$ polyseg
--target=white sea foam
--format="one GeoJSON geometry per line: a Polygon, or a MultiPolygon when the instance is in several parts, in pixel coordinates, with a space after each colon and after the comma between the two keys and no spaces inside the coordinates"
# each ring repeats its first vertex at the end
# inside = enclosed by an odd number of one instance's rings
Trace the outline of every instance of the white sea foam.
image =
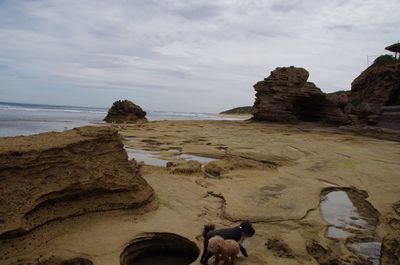
{"type": "Polygon", "coordinates": [[[9,103],[0,103],[0,110],[9,110],[24,111],[28,111],[61,112],[82,113],[97,113],[106,114],[108,109],[98,108],[76,107],[64,106],[41,105],[27,104],[23,104],[15,103],[17,104],[9,103]]]}
{"type": "MultiPolygon", "coordinates": [[[[0,102],[0,136],[6,136],[27,135],[51,131],[62,131],[66,129],[97,123],[101,123],[107,112],[107,108],[78,107],[72,106],[64,106],[44,105],[17,103],[0,102]]],[[[215,114],[207,113],[184,112],[164,111],[147,111],[147,117],[150,121],[163,120],[216,120],[227,119],[231,120],[231,118],[221,117],[215,114]]]]}

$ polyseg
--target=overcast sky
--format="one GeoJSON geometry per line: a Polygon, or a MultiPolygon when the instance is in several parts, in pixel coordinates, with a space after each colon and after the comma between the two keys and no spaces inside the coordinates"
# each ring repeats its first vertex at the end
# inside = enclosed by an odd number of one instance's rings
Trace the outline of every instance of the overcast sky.
{"type": "Polygon", "coordinates": [[[189,1],[167,0],[116,1],[82,0],[37,1],[0,0],[0,101],[106,107],[118,99],[130,99],[147,110],[217,112],[233,107],[253,104],[255,94],[252,85],[264,78],[276,67],[293,65],[306,68],[310,73],[310,80],[325,92],[349,89],[352,80],[366,68],[367,55],[386,54],[384,47],[400,40],[400,0],[275,0],[254,1],[208,0],[189,1]]]}

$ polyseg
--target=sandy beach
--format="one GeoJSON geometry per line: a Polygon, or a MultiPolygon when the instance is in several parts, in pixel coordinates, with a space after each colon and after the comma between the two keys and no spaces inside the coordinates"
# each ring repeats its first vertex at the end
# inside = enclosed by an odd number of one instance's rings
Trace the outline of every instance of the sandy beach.
{"type": "MultiPolygon", "coordinates": [[[[346,133],[332,127],[320,127],[315,124],[286,125],[243,121],[155,121],[141,124],[120,126],[119,132],[127,148],[147,151],[162,161],[175,161],[175,166],[170,167],[139,164],[143,177],[155,191],[156,200],[142,209],[94,213],[45,224],[21,237],[1,241],[0,249],[1,264],[39,264],[53,256],[65,259],[80,257],[87,258],[97,265],[119,265],[121,253],[131,240],[146,233],[163,232],[175,233],[194,242],[201,251],[202,245],[201,231],[204,224],[213,223],[218,227],[229,227],[247,219],[253,221],[256,232],[248,248],[249,258],[239,257],[236,264],[335,264],[330,262],[335,259],[344,264],[362,264],[357,251],[352,251],[351,242],[379,242],[399,229],[400,160],[399,143],[346,133]],[[367,222],[368,226],[361,225],[350,239],[328,231],[329,219],[324,218],[323,212],[329,212],[329,207],[321,210],[321,196],[334,191],[346,192],[357,215],[351,218],[367,222]],[[202,168],[181,159],[193,158],[203,162],[202,168]]],[[[352,229],[348,227],[342,231],[338,225],[332,224],[343,233],[350,233],[352,229]]]]}
{"type": "Polygon", "coordinates": [[[0,265],[361,265],[400,265],[400,83],[399,0],[373,1],[338,0],[328,1],[145,1],[4,1],[0,2],[0,265]]]}
{"type": "Polygon", "coordinates": [[[223,118],[235,120],[247,120],[252,118],[252,115],[250,114],[220,114],[222,113],[218,114],[218,116],[223,118]]]}

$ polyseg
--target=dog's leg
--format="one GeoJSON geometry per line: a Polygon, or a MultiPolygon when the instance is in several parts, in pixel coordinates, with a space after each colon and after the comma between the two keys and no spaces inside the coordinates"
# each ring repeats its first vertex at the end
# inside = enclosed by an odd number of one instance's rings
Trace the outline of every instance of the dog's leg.
{"type": "Polygon", "coordinates": [[[228,255],[225,253],[223,253],[222,258],[223,256],[224,263],[222,264],[226,265],[229,265],[229,255],[228,255]]]}
{"type": "Polygon", "coordinates": [[[213,264],[215,265],[219,265],[218,264],[221,259],[221,255],[219,254],[215,254],[215,259],[213,264]]]}
{"type": "Polygon", "coordinates": [[[208,240],[206,239],[204,239],[204,244],[203,242],[204,247],[203,248],[203,252],[201,258],[200,263],[204,265],[207,265],[207,262],[210,257],[209,256],[207,260],[205,260],[205,259],[208,253],[207,246],[208,248],[208,240]]]}
{"type": "Polygon", "coordinates": [[[247,251],[246,250],[243,246],[239,244],[240,250],[242,254],[246,257],[248,257],[247,251]]]}
{"type": "Polygon", "coordinates": [[[201,264],[206,265],[208,265],[208,261],[213,255],[214,254],[208,251],[207,250],[204,256],[203,261],[202,260],[201,264]]]}
{"type": "Polygon", "coordinates": [[[232,262],[229,264],[234,265],[236,257],[236,255],[233,255],[229,258],[231,258],[230,262],[232,262]]]}

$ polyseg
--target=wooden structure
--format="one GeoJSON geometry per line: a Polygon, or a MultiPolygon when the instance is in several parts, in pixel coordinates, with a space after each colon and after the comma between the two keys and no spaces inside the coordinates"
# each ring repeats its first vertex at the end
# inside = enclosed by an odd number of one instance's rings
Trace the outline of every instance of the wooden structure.
{"type": "Polygon", "coordinates": [[[398,43],[396,43],[389,46],[385,48],[387,50],[395,53],[395,58],[398,59],[400,58],[400,42],[398,43]],[[398,55],[399,53],[399,57],[398,55]]]}

